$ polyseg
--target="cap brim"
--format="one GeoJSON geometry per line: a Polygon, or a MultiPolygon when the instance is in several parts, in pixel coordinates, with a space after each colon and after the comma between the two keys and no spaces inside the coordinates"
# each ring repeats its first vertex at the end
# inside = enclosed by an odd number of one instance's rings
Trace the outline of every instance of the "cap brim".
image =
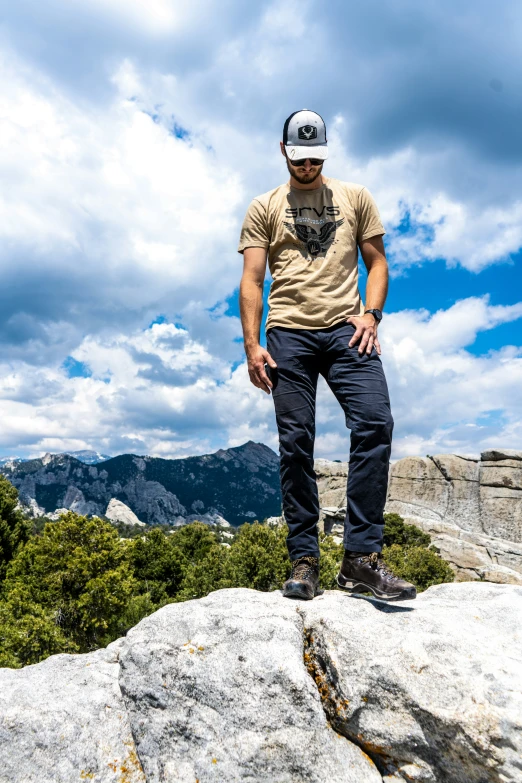
{"type": "Polygon", "coordinates": [[[318,145],[312,145],[300,146],[288,145],[285,147],[286,153],[290,161],[295,160],[299,160],[308,158],[326,160],[328,157],[328,148],[326,144],[322,144],[318,145]]]}

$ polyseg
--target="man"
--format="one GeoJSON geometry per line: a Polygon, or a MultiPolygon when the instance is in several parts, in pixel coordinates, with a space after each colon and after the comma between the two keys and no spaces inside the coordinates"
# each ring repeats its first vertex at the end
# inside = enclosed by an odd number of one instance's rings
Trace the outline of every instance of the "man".
{"type": "Polygon", "coordinates": [[[250,382],[273,396],[280,443],[280,472],[284,515],[289,529],[287,544],[292,567],[290,578],[283,585],[283,596],[310,600],[319,593],[319,553],[317,525],[320,511],[313,461],[317,375],[322,374],[341,406],[351,433],[351,442],[344,541],[345,552],[337,582],[340,588],[356,592],[369,591],[386,601],[415,598],[415,588],[392,573],[382,562],[383,512],[386,496],[393,424],[387,386],[379,356],[378,328],[387,293],[388,271],[382,237],[385,232],[372,196],[365,187],[323,176],[322,168],[328,154],[325,123],[317,113],[305,109],[293,113],[285,122],[281,147],[291,181],[251,201],[242,227],[239,250],[244,256],[244,269],[240,287],[240,307],[250,382]],[[263,287],[267,258],[272,278],[266,327],[267,349],[261,347],[259,338],[263,307],[263,287]],[[358,288],[357,246],[368,270],[365,306],[362,302],[358,288]]]}

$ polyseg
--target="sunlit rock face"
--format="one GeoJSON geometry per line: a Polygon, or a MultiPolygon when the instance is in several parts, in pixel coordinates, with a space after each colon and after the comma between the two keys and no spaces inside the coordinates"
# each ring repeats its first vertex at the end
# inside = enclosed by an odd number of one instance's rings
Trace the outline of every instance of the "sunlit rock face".
{"type": "Polygon", "coordinates": [[[85,655],[60,655],[21,670],[0,669],[0,779],[15,783],[70,783],[77,780],[94,780],[100,783],[178,783],[213,781],[220,783],[397,783],[416,780],[430,783],[494,783],[520,780],[522,751],[522,646],[522,587],[483,583],[455,583],[433,586],[412,601],[391,605],[331,590],[309,602],[284,599],[280,591],[262,593],[242,588],[216,591],[205,598],[163,607],[106,649],[85,655]]]}
{"type": "Polygon", "coordinates": [[[106,517],[113,522],[118,522],[125,525],[134,526],[134,525],[145,526],[145,523],[141,522],[128,506],[114,498],[112,498],[107,507],[105,514],[106,517]]]}
{"type": "MultiPolygon", "coordinates": [[[[391,466],[386,512],[400,514],[406,521],[417,525],[430,534],[441,555],[454,567],[458,579],[482,579],[502,583],[522,584],[522,452],[510,450],[490,450],[482,453],[480,460],[458,455],[437,455],[426,457],[409,457],[399,460],[391,466]]],[[[335,535],[341,535],[346,509],[346,488],[348,464],[316,459],[315,463],[321,507],[321,526],[335,535]]]]}

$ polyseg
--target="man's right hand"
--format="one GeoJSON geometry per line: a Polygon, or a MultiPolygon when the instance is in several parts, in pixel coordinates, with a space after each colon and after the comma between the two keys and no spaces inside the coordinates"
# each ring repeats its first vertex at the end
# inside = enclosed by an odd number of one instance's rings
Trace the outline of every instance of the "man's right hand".
{"type": "Polygon", "coordinates": [[[254,386],[262,389],[269,395],[273,385],[266,373],[264,366],[266,362],[272,368],[276,368],[277,364],[272,358],[267,350],[258,345],[248,351],[247,352],[248,370],[250,379],[254,386]]]}

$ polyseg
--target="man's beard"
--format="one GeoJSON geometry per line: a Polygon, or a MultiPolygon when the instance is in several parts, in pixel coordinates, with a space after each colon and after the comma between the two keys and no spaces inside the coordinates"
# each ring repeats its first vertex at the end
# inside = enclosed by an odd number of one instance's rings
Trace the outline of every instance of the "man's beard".
{"type": "Polygon", "coordinates": [[[295,180],[301,184],[310,184],[316,180],[320,175],[322,171],[323,164],[320,165],[316,173],[311,172],[303,175],[298,174],[295,168],[290,165],[288,159],[286,159],[287,167],[290,174],[295,180]]]}

